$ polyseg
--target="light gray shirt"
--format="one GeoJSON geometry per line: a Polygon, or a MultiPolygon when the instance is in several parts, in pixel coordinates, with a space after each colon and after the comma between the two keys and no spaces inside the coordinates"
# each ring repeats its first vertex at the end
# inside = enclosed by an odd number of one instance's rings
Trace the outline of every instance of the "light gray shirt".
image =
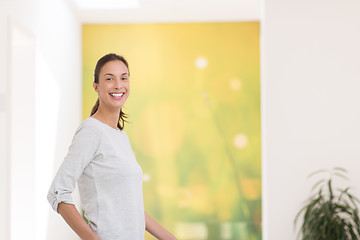
{"type": "Polygon", "coordinates": [[[143,240],[145,231],[145,222],[142,185],[142,179],[143,173],[141,168],[137,162],[130,145],[129,140],[125,132],[119,129],[115,129],[94,118],[90,117],[81,123],[76,132],[69,150],[52,183],[48,193],[48,201],[56,212],[60,202],[74,204],[71,194],[75,187],[77,181],[79,190],[82,207],[85,212],[85,216],[89,221],[89,225],[101,240],[143,240]]]}

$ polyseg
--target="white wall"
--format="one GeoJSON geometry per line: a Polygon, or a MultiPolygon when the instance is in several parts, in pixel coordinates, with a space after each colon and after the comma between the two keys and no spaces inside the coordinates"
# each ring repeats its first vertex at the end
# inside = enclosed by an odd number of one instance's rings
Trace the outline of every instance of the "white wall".
{"type": "MultiPolygon", "coordinates": [[[[360,180],[359,170],[360,118],[359,102],[360,76],[360,4],[358,0],[313,1],[295,0],[264,0],[261,35],[262,48],[261,69],[263,184],[263,239],[295,239],[292,223],[301,203],[308,195],[311,183],[305,179],[309,173],[316,169],[343,166],[349,170],[351,179],[350,184],[357,187],[360,180]]],[[[17,121],[24,124],[28,118],[35,122],[35,165],[36,201],[34,218],[36,228],[35,237],[29,236],[25,239],[76,239],[76,237],[57,214],[51,210],[46,200],[47,188],[67,149],[63,146],[68,146],[81,117],[81,27],[71,8],[66,1],[56,0],[51,1],[41,0],[0,0],[0,106],[0,150],[2,154],[0,161],[0,186],[2,190],[0,201],[0,239],[10,239],[10,221],[11,211],[10,198],[11,189],[10,162],[11,158],[10,149],[23,149],[10,141],[15,123],[9,121],[11,80],[10,67],[10,29],[14,22],[34,37],[36,43],[35,98],[33,102],[24,102],[35,108],[35,112],[17,121]]],[[[15,104],[14,109],[20,112],[24,105],[15,104]]],[[[14,230],[22,231],[21,226],[14,230]]],[[[23,203],[27,203],[25,195],[23,203]]]]}
{"type": "MultiPolygon", "coordinates": [[[[14,45],[21,46],[21,39],[15,36],[20,36],[14,32],[14,25],[20,26],[16,23],[18,18],[22,18],[24,28],[29,28],[35,24],[29,13],[35,11],[29,2],[24,2],[23,8],[17,9],[18,5],[12,1],[0,1],[0,28],[1,32],[0,37],[0,70],[1,74],[0,79],[0,98],[1,102],[0,113],[0,150],[1,154],[0,161],[0,190],[2,188],[0,200],[0,239],[10,239],[11,224],[9,223],[14,219],[11,215],[11,210],[12,206],[10,205],[11,195],[15,192],[11,191],[11,186],[10,186],[12,175],[10,174],[14,166],[11,166],[10,158],[14,156],[13,146],[11,143],[19,139],[19,135],[13,132],[10,122],[12,115],[17,112],[12,109],[13,102],[11,98],[13,97],[10,93],[10,89],[15,89],[9,80],[9,79],[15,75],[10,71],[11,67],[11,53],[14,48],[11,50],[14,45]],[[24,11],[25,7],[29,12],[24,11]]],[[[29,155],[29,159],[30,161],[34,160],[34,151],[30,151],[34,149],[28,148],[25,150],[30,150],[29,155]]],[[[30,126],[34,121],[34,116],[32,113],[28,118],[30,126]]],[[[24,139],[28,140],[31,139],[31,133],[27,132],[24,135],[24,139]]],[[[29,94],[28,101],[23,101],[23,103],[33,103],[31,96],[34,94],[29,94]]],[[[34,82],[33,73],[30,73],[30,81],[34,82]]],[[[31,110],[34,106],[29,106],[31,110]]],[[[18,172],[22,172],[20,168],[18,172]]]]}
{"type": "Polygon", "coordinates": [[[35,168],[35,74],[36,44],[34,36],[24,28],[19,25],[15,22],[11,20],[10,24],[9,73],[9,85],[8,92],[9,100],[9,120],[10,124],[8,130],[10,134],[9,142],[10,178],[10,183],[11,187],[10,192],[10,234],[12,239],[21,239],[25,237],[35,238],[36,232],[35,222],[33,218],[36,214],[34,206],[36,205],[35,168]],[[26,203],[24,203],[24,196],[26,196],[26,203]],[[22,222],[28,222],[23,226],[22,222]],[[20,227],[23,231],[19,231],[20,227]]]}
{"type": "Polygon", "coordinates": [[[25,239],[43,240],[48,239],[76,239],[75,235],[65,223],[60,216],[51,209],[46,199],[47,191],[56,170],[65,156],[67,148],[63,146],[69,146],[74,133],[81,119],[81,24],[71,7],[66,0],[55,0],[51,1],[41,0],[0,0],[0,7],[0,119],[0,150],[2,154],[0,161],[0,186],[2,190],[0,200],[0,239],[8,239],[12,240],[25,239]],[[26,60],[32,56],[33,60],[26,60]],[[32,54],[26,54],[28,50],[32,54]]]}
{"type": "Polygon", "coordinates": [[[306,180],[309,173],[321,168],[330,168],[341,166],[349,170],[351,181],[346,184],[357,187],[356,196],[360,196],[359,182],[360,158],[360,93],[360,0],[335,0],[331,1],[315,0],[265,0],[261,28],[261,93],[263,177],[263,235],[265,240],[284,240],[295,239],[293,228],[293,220],[303,201],[307,197],[314,181],[306,180]]]}

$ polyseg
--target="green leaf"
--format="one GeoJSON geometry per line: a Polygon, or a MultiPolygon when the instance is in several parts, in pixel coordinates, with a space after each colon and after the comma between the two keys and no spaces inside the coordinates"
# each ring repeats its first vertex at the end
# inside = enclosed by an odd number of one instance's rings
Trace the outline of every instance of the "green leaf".
{"type": "Polygon", "coordinates": [[[344,190],[339,190],[340,192],[340,196],[339,194],[338,200],[341,201],[342,197],[350,188],[351,187],[348,187],[344,190]]]}
{"type": "Polygon", "coordinates": [[[329,172],[329,171],[325,169],[321,169],[313,172],[307,177],[308,179],[315,175],[319,173],[325,172],[329,172]]]}
{"type": "Polygon", "coordinates": [[[311,190],[312,193],[320,184],[325,182],[327,180],[324,179],[322,179],[320,180],[314,184],[314,185],[311,190]]]}
{"type": "Polygon", "coordinates": [[[338,171],[340,171],[344,173],[347,173],[347,170],[341,167],[334,167],[333,170],[338,171]]]}
{"type": "MultiPolygon", "coordinates": [[[[350,187],[343,189],[335,188],[333,184],[332,178],[326,180],[322,179],[316,182],[312,189],[312,192],[323,183],[327,181],[327,188],[321,186],[317,193],[310,196],[295,217],[294,226],[299,222],[297,222],[303,214],[301,227],[297,235],[297,240],[300,237],[305,240],[360,240],[360,219],[358,205],[360,202],[357,197],[350,193],[350,187]]],[[[335,176],[343,178],[348,178],[343,174],[347,171],[342,168],[334,168],[331,173],[335,176]]],[[[312,173],[309,177],[321,172],[325,172],[327,170],[319,170],[312,173]]]]}
{"type": "Polygon", "coordinates": [[[330,201],[332,201],[334,197],[331,184],[332,180],[331,178],[328,182],[328,187],[330,195],[330,201]]]}
{"type": "Polygon", "coordinates": [[[340,173],[333,173],[334,176],[337,176],[343,179],[347,180],[350,179],[346,176],[340,173]]]}

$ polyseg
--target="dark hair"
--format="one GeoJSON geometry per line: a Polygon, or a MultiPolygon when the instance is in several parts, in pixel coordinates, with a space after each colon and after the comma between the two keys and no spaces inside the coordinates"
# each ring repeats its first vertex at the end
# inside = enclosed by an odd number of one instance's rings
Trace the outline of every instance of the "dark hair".
{"type": "MultiPolygon", "coordinates": [[[[125,59],[125,58],[121,56],[114,53],[109,53],[111,54],[108,54],[99,59],[96,65],[94,73],[94,82],[98,84],[99,82],[99,77],[100,71],[104,65],[108,62],[116,60],[123,62],[128,69],[130,76],[130,73],[128,63],[125,59]]],[[[118,122],[117,126],[122,130],[124,127],[124,123],[128,121],[126,121],[127,116],[122,110],[122,108],[121,108],[118,122]]],[[[97,99],[97,100],[91,111],[90,117],[91,116],[94,114],[95,114],[98,109],[99,105],[99,99],[97,99]]]]}

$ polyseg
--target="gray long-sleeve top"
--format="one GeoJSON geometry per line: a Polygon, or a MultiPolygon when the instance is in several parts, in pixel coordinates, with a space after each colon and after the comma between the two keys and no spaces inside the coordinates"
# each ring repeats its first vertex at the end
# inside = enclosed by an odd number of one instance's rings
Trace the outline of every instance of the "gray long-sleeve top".
{"type": "Polygon", "coordinates": [[[145,224],[142,185],[142,170],[136,160],[130,145],[129,140],[125,132],[119,129],[116,130],[94,118],[90,117],[81,123],[74,137],[68,152],[53,181],[48,193],[48,201],[56,212],[60,202],[74,204],[71,194],[73,191],[77,181],[79,190],[82,207],[85,212],[85,216],[89,221],[89,225],[101,240],[144,240],[145,224]]]}

